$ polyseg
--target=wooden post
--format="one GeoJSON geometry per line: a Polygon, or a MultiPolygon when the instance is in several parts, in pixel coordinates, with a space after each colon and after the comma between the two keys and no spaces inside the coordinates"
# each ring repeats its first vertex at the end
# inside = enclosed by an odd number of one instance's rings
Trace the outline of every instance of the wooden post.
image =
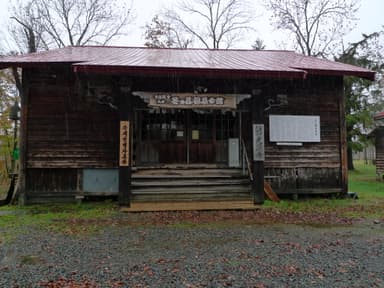
{"type": "Polygon", "coordinates": [[[252,92],[252,133],[253,137],[252,146],[252,169],[253,177],[252,188],[253,198],[254,204],[263,204],[265,199],[264,194],[264,128],[264,104],[263,95],[261,94],[262,90],[254,89],[252,92]]]}
{"type": "Polygon", "coordinates": [[[18,198],[19,205],[23,205],[27,204],[27,200],[28,198],[26,185],[27,163],[27,130],[28,110],[29,88],[29,76],[25,68],[22,71],[22,89],[20,97],[21,102],[19,140],[19,167],[18,184],[15,192],[14,199],[18,198]]]}
{"type": "MultiPolygon", "coordinates": [[[[344,94],[342,89],[339,93],[338,101],[339,101],[338,105],[339,109],[339,121],[340,133],[339,137],[340,141],[340,161],[341,167],[340,171],[341,177],[341,186],[343,194],[348,192],[348,168],[347,137],[346,127],[345,112],[345,99],[344,94]]],[[[343,87],[343,80],[341,77],[341,87],[343,87]]]]}
{"type": "Polygon", "coordinates": [[[133,112],[132,105],[131,84],[120,83],[118,89],[119,87],[119,116],[120,120],[119,139],[119,186],[118,200],[120,205],[130,207],[131,197],[131,142],[132,128],[131,130],[132,122],[132,114],[133,112]]]}

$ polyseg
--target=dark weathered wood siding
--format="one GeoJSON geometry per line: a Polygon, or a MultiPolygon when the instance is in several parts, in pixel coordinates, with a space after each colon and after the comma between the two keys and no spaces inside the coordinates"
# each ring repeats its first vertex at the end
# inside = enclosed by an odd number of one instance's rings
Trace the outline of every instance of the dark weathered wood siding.
{"type": "Polygon", "coordinates": [[[384,177],[384,127],[378,127],[376,131],[376,166],[377,174],[382,177],[384,177]]]}
{"type": "Polygon", "coordinates": [[[28,78],[29,87],[28,94],[26,138],[26,188],[28,201],[47,201],[43,199],[55,199],[61,201],[78,193],[81,188],[81,170],[76,168],[86,168],[117,167],[117,135],[118,116],[115,111],[104,105],[98,104],[91,94],[85,93],[83,88],[72,73],[69,67],[54,66],[44,69],[24,69],[23,76],[28,78]]]}
{"type": "Polygon", "coordinates": [[[30,82],[28,112],[27,163],[27,168],[72,168],[95,167],[117,167],[117,162],[117,123],[118,116],[116,111],[104,105],[99,104],[92,96],[85,93],[83,89],[77,85],[76,80],[70,70],[62,68],[52,68],[48,70],[40,70],[36,69],[29,71],[30,82]]]}
{"type": "MultiPolygon", "coordinates": [[[[297,191],[311,193],[317,189],[342,189],[344,176],[343,171],[343,120],[341,116],[342,107],[342,78],[317,76],[302,80],[258,80],[204,79],[168,77],[158,78],[131,77],[134,91],[166,91],[189,92],[196,83],[201,83],[213,93],[251,93],[252,89],[259,88],[264,91],[264,105],[267,106],[267,99],[285,93],[288,97],[288,105],[265,111],[265,175],[271,179],[273,186],[279,193],[297,191]],[[304,143],[301,147],[281,146],[269,142],[268,114],[293,115],[319,115],[321,126],[321,143],[304,143]]],[[[81,190],[81,170],[87,168],[118,168],[118,148],[119,114],[111,105],[103,105],[90,88],[94,82],[100,87],[107,87],[107,96],[117,106],[118,96],[113,94],[116,76],[75,75],[69,66],[52,65],[45,69],[30,68],[23,71],[30,85],[28,90],[26,158],[26,188],[29,195],[36,195],[47,192],[54,194],[64,193],[73,194],[81,190]]],[[[244,110],[243,134],[249,150],[251,141],[250,114],[245,112],[250,106],[246,99],[238,108],[244,110]]],[[[135,106],[145,105],[136,99],[135,106]]]]}
{"type": "MultiPolygon", "coordinates": [[[[286,94],[288,98],[288,106],[284,106],[277,108],[273,108],[266,113],[265,123],[268,123],[268,114],[293,115],[319,115],[321,128],[321,143],[303,143],[303,146],[279,146],[274,143],[266,142],[266,160],[265,165],[266,175],[273,176],[280,176],[272,181],[273,187],[281,193],[297,189],[303,192],[312,193],[311,189],[341,188],[342,183],[342,129],[344,124],[340,116],[341,103],[343,99],[342,78],[328,77],[315,77],[302,81],[283,81],[278,85],[271,89],[271,96],[278,94],[286,94]]],[[[266,137],[269,137],[269,125],[266,125],[266,137]]]]}

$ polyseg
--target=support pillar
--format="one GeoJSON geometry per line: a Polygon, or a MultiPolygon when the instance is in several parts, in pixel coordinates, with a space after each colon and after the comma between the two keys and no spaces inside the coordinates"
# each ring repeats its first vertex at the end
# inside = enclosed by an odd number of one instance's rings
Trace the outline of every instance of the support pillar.
{"type": "Polygon", "coordinates": [[[263,204],[265,199],[264,192],[264,161],[265,157],[264,144],[264,102],[263,98],[262,91],[255,88],[252,92],[252,114],[252,134],[253,138],[252,145],[252,175],[253,173],[252,191],[254,204],[263,204]]]}
{"type": "Polygon", "coordinates": [[[133,111],[132,106],[132,102],[131,85],[123,83],[124,84],[119,84],[119,118],[120,122],[119,137],[119,184],[118,200],[119,204],[123,206],[130,207],[131,199],[131,164],[132,166],[131,159],[132,120],[132,115],[133,111]]]}
{"type": "Polygon", "coordinates": [[[21,107],[19,138],[19,160],[18,183],[16,187],[12,201],[18,200],[19,205],[23,206],[27,204],[28,195],[27,194],[27,142],[28,144],[27,137],[28,113],[29,89],[29,80],[30,74],[27,69],[22,69],[22,91],[19,91],[20,95],[21,107]]]}
{"type": "MultiPolygon", "coordinates": [[[[343,90],[340,90],[338,97],[339,114],[340,140],[340,161],[341,165],[340,169],[341,179],[341,183],[342,193],[346,194],[348,191],[348,151],[347,136],[347,132],[345,114],[345,98],[343,90]]],[[[343,81],[342,79],[339,81],[343,81]]],[[[342,87],[344,86],[339,86],[342,87]]]]}

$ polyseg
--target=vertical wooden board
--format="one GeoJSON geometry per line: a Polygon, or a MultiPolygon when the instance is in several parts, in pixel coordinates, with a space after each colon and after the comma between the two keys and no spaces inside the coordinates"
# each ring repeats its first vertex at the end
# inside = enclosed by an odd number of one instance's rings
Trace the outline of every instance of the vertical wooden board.
{"type": "Polygon", "coordinates": [[[279,198],[272,188],[270,184],[266,181],[264,181],[264,191],[268,198],[274,202],[280,202],[280,200],[279,198]]]}
{"type": "Polygon", "coordinates": [[[252,174],[253,179],[252,184],[252,191],[254,199],[254,204],[260,204],[264,203],[265,198],[264,191],[264,97],[261,90],[254,89],[252,93],[252,126],[251,126],[253,138],[253,153],[252,157],[253,161],[252,166],[252,174]]]}
{"type": "MultiPolygon", "coordinates": [[[[338,92],[339,115],[339,121],[340,129],[339,133],[340,139],[340,154],[341,176],[341,187],[344,193],[348,193],[348,170],[347,147],[347,133],[346,129],[345,110],[345,97],[342,88],[342,84],[338,92]]],[[[340,80],[343,84],[343,80],[340,76],[340,80]]]]}
{"type": "Polygon", "coordinates": [[[119,162],[118,195],[118,200],[120,205],[130,206],[131,198],[132,194],[131,187],[131,163],[130,144],[132,135],[130,127],[133,116],[133,105],[131,90],[131,84],[130,80],[122,77],[115,82],[113,86],[113,90],[119,95],[119,107],[120,129],[119,162]]]}
{"type": "Polygon", "coordinates": [[[264,124],[254,124],[252,125],[253,133],[253,161],[263,161],[265,160],[264,135],[264,124]]]}
{"type": "Polygon", "coordinates": [[[28,149],[27,145],[28,141],[28,116],[29,96],[30,98],[29,90],[29,86],[31,77],[31,73],[27,69],[23,69],[22,74],[22,86],[21,103],[20,124],[19,147],[19,151],[20,155],[19,162],[19,180],[18,191],[15,192],[19,195],[19,200],[22,205],[25,204],[28,195],[27,182],[27,157],[28,149]]]}
{"type": "Polygon", "coordinates": [[[130,164],[130,122],[128,121],[120,121],[120,136],[119,161],[119,165],[122,166],[129,166],[130,164]]]}

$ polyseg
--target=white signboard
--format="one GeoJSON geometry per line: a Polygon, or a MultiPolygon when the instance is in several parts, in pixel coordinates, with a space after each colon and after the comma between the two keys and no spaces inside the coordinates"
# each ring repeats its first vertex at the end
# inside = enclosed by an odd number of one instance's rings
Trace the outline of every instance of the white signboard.
{"type": "Polygon", "coordinates": [[[320,116],[309,116],[287,115],[269,115],[269,134],[270,142],[278,142],[282,143],[287,142],[320,142],[320,116]]]}

